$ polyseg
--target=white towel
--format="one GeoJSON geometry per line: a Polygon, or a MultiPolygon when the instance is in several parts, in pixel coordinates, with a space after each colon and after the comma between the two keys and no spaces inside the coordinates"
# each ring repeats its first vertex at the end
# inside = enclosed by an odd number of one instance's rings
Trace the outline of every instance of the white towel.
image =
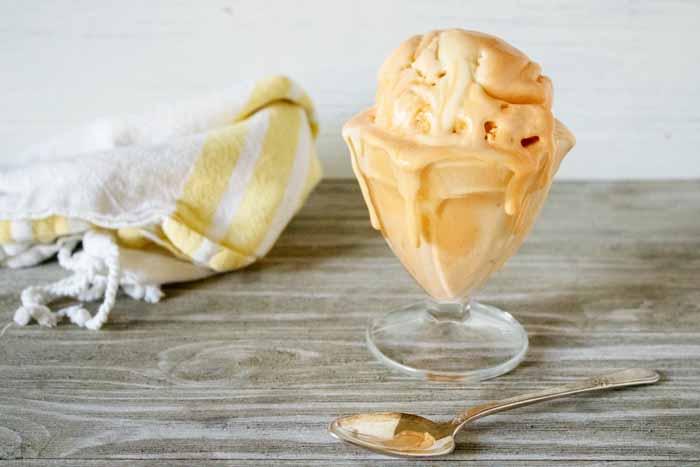
{"type": "Polygon", "coordinates": [[[119,287],[128,295],[151,302],[161,299],[160,284],[198,279],[219,272],[245,267],[266,254],[319,180],[322,172],[315,150],[317,124],[311,100],[293,81],[279,75],[247,86],[239,86],[214,95],[129,118],[100,120],[30,149],[23,159],[29,161],[25,166],[0,171],[0,264],[9,267],[29,267],[58,253],[59,263],[74,274],[54,284],[27,288],[22,294],[22,305],[15,314],[15,321],[22,326],[34,319],[42,325],[53,326],[64,316],[89,329],[99,329],[109,316],[119,287]],[[81,303],[53,313],[47,306],[52,299],[67,296],[81,301],[104,300],[94,317],[81,303]],[[81,240],[82,251],[73,252],[81,240]]]}

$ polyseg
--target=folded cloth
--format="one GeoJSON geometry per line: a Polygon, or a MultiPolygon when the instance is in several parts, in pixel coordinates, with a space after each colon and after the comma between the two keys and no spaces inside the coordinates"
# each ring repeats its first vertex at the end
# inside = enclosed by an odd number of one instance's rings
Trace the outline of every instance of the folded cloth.
{"type": "Polygon", "coordinates": [[[63,316],[88,329],[99,329],[107,320],[120,287],[130,297],[154,303],[161,298],[160,284],[193,280],[247,266],[266,254],[322,176],[315,148],[317,122],[311,100],[301,88],[286,77],[276,76],[259,82],[131,118],[98,121],[28,150],[22,157],[29,162],[20,167],[0,171],[0,265],[26,268],[57,254],[59,264],[74,274],[51,285],[29,287],[22,292],[22,305],[15,314],[15,322],[22,326],[34,319],[41,325],[54,326],[63,316]],[[49,301],[66,296],[83,302],[103,299],[94,317],[81,303],[55,312],[48,308],[49,301]]]}

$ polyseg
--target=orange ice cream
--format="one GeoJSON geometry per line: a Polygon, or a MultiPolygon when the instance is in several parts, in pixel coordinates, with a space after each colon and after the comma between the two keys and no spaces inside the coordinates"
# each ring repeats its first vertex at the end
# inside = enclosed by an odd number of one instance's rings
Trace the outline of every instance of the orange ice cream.
{"type": "Polygon", "coordinates": [[[518,249],[537,217],[562,159],[575,143],[574,137],[562,123],[554,119],[551,111],[552,85],[539,66],[518,50],[498,38],[477,32],[458,30],[444,30],[410,38],[394,51],[380,69],[376,105],[351,119],[343,128],[343,135],[351,151],[353,168],[369,210],[372,226],[380,230],[395,253],[410,273],[434,299],[453,300],[461,298],[480,285],[518,249]]]}

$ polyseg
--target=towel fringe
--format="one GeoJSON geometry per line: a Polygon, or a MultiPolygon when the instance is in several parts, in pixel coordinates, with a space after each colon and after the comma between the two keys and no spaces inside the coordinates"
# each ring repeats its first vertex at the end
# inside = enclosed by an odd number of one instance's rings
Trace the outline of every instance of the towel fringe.
{"type": "Polygon", "coordinates": [[[141,283],[133,277],[126,278],[122,275],[119,258],[119,248],[111,233],[101,231],[91,230],[86,232],[82,239],[83,251],[73,254],[77,241],[65,242],[58,252],[58,263],[66,269],[73,272],[71,276],[45,286],[31,286],[23,290],[21,295],[22,305],[15,313],[14,322],[21,326],[26,325],[33,319],[42,326],[53,327],[65,317],[78,326],[94,330],[100,329],[107,320],[114,306],[120,285],[129,296],[152,303],[159,301],[163,294],[158,286],[141,283]],[[95,301],[102,298],[102,302],[94,316],[81,304],[69,306],[53,313],[48,306],[49,302],[64,297],[74,298],[82,302],[95,301]]]}

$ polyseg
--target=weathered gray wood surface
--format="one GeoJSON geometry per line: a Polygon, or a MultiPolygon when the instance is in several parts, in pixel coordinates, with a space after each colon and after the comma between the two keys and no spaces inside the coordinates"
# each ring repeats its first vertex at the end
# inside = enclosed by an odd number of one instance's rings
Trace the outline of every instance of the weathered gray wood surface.
{"type": "MultiPolygon", "coordinates": [[[[474,465],[542,465],[548,461],[568,465],[699,465],[700,451],[700,182],[558,183],[533,233],[521,250],[479,295],[482,299],[512,311],[527,328],[532,342],[527,360],[510,374],[479,384],[418,382],[391,372],[372,360],[362,340],[367,317],[423,296],[372,228],[354,181],[324,182],[282,237],[268,258],[244,271],[167,289],[168,298],[154,306],[121,298],[110,323],[102,332],[91,332],[66,325],[53,329],[10,326],[0,338],[0,460],[0,465],[41,466],[256,465],[266,460],[275,465],[347,465],[354,461],[405,464],[337,443],[326,432],[326,425],[337,415],[369,410],[399,410],[446,418],[465,405],[512,395],[596,373],[633,366],[647,366],[663,372],[663,381],[657,385],[598,394],[533,406],[480,420],[459,436],[458,451],[442,461],[470,460],[474,465]]],[[[56,279],[63,274],[55,264],[19,271],[0,270],[0,324],[10,322],[22,286],[56,279]]]]}

